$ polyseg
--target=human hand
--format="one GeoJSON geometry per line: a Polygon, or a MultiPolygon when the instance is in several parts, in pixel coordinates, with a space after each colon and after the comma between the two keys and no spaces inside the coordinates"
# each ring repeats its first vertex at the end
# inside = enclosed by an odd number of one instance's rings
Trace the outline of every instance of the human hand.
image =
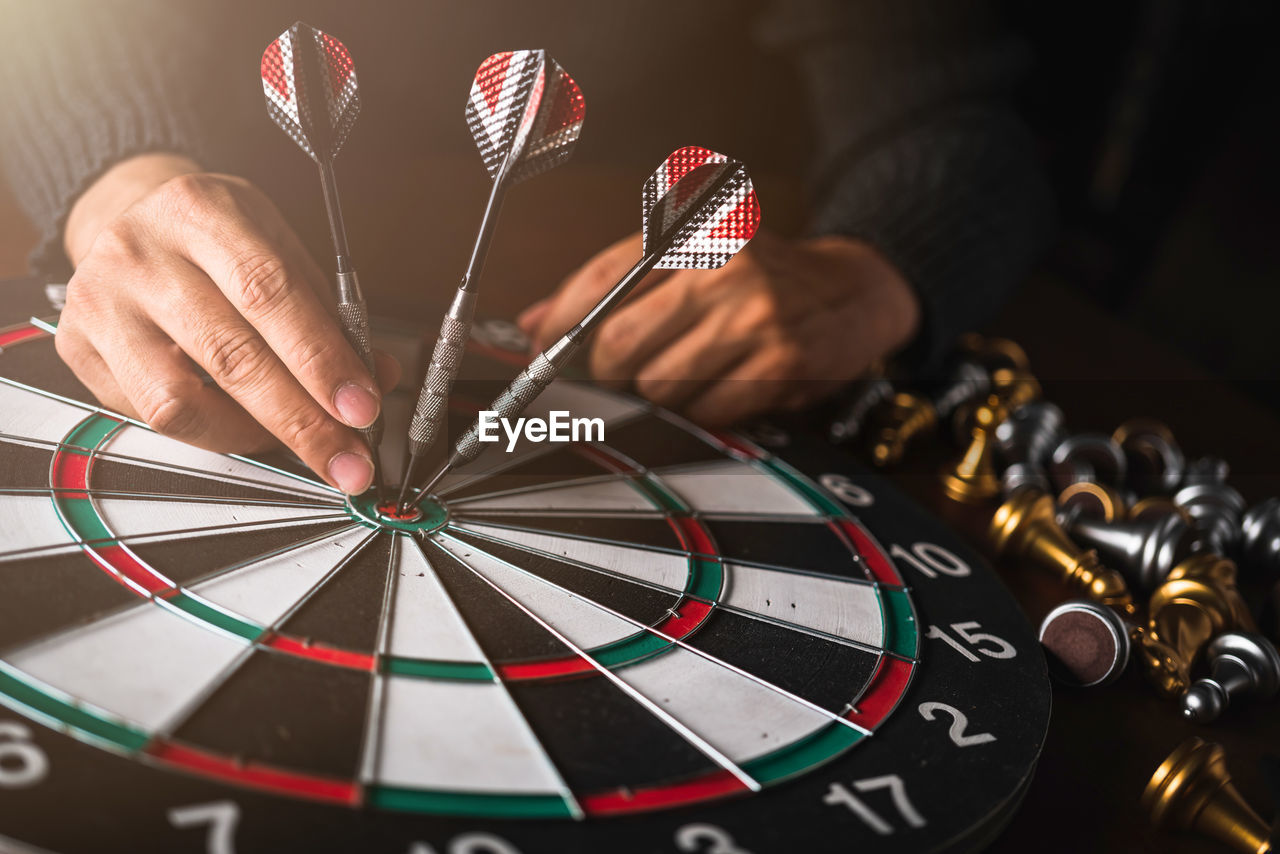
{"type": "MultiPolygon", "coordinates": [[[[144,421],[163,434],[218,452],[254,452],[283,443],[330,484],[352,495],[365,491],[374,477],[368,446],[354,429],[372,424],[379,413],[382,393],[326,308],[330,295],[325,276],[267,197],[242,178],[198,172],[200,167],[184,158],[154,153],[127,161],[107,172],[77,202],[68,221],[64,242],[75,267],[55,340],[58,353],[103,405],[144,421]],[[217,385],[205,384],[199,369],[205,370],[217,385]]],[[[386,390],[397,382],[400,366],[389,356],[378,354],[378,376],[386,390]]]]}
{"type": "MultiPolygon", "coordinates": [[[[704,425],[718,428],[768,410],[802,408],[856,378],[874,361],[906,345],[918,327],[920,310],[915,294],[895,267],[866,242],[835,236],[790,241],[762,232],[724,267],[713,270],[663,270],[650,274],[628,301],[602,323],[590,347],[589,366],[594,378],[614,387],[629,388],[704,425]]],[[[574,325],[641,256],[641,236],[635,233],[603,251],[568,277],[553,296],[529,307],[517,321],[538,348],[544,348],[574,325]]]]}

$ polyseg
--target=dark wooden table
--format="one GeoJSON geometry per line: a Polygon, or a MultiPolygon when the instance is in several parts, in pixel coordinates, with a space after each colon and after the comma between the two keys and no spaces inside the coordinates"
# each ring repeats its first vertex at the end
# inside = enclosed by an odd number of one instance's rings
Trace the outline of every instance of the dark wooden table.
{"type": "MultiPolygon", "coordinates": [[[[1273,811],[1255,759],[1266,750],[1280,752],[1280,716],[1275,705],[1242,706],[1213,728],[1189,726],[1131,670],[1116,685],[1096,690],[1056,689],[1053,720],[1036,777],[1022,806],[993,851],[1111,851],[1214,852],[1222,848],[1188,839],[1152,838],[1137,803],[1144,784],[1165,755],[1192,733],[1223,743],[1239,790],[1267,818],[1273,811]]],[[[1063,284],[1043,276],[1031,280],[986,331],[1014,338],[1026,348],[1047,397],[1062,406],[1072,430],[1111,430],[1128,416],[1147,415],[1168,422],[1189,454],[1220,454],[1232,462],[1232,481],[1251,502],[1280,492],[1280,419],[1128,326],[1114,320],[1063,284]]],[[[433,327],[462,270],[487,189],[483,171],[472,156],[421,160],[406,173],[391,173],[381,164],[343,164],[344,204],[353,249],[373,309],[433,327]]],[[[552,176],[524,185],[510,195],[489,261],[481,311],[491,316],[511,314],[547,291],[593,251],[639,227],[639,187],[646,175],[573,164],[552,176]]],[[[946,455],[940,446],[923,452],[893,477],[902,488],[968,535],[978,540],[992,509],[959,507],[942,496],[935,471],[946,455]]],[[[783,231],[795,228],[803,215],[797,191],[786,178],[756,174],[767,224],[783,231]]],[[[35,235],[0,192],[0,277],[21,274],[21,260],[35,235]]],[[[1034,623],[1066,594],[1055,584],[1035,574],[1001,570],[1034,623]]],[[[323,213],[318,200],[277,190],[289,216],[313,246],[325,246],[323,213]]],[[[273,191],[273,176],[266,170],[254,178],[273,191]]]]}

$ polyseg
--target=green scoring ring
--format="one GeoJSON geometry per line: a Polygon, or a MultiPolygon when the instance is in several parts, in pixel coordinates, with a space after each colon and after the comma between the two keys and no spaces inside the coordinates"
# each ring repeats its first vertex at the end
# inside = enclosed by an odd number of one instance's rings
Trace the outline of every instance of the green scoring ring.
{"type": "Polygon", "coordinates": [[[448,507],[430,498],[423,501],[420,506],[421,516],[415,520],[399,519],[379,513],[377,506],[378,502],[376,491],[370,491],[360,496],[349,496],[346,501],[348,510],[357,521],[366,526],[381,529],[389,529],[413,533],[430,533],[441,529],[447,524],[449,517],[448,507]]]}

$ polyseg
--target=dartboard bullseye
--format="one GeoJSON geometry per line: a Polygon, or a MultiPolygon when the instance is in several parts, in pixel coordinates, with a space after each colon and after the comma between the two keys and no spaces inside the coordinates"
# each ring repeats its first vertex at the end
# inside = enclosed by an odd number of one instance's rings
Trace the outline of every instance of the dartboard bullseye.
{"type": "MultiPolygon", "coordinates": [[[[735,435],[712,435],[651,406],[579,383],[555,382],[528,414],[564,409],[604,419],[604,442],[496,446],[448,474],[423,504],[406,512],[370,496],[349,500],[288,462],[219,455],[191,448],[92,404],[54,357],[50,332],[21,321],[0,331],[0,697],[0,752],[19,742],[46,770],[15,785],[14,765],[0,763],[1,833],[56,851],[93,850],[103,831],[143,840],[130,850],[205,851],[206,837],[179,818],[193,810],[229,825],[238,851],[267,850],[285,817],[313,850],[460,851],[688,851],[887,850],[906,837],[921,848],[971,845],[1012,809],[1029,778],[1049,714],[1042,658],[1013,602],[979,561],[881,485],[795,440],[785,460],[735,435]],[[48,818],[71,798],[83,813],[113,817],[93,832],[48,818]],[[463,837],[483,840],[471,848],[447,848],[463,837]]],[[[482,376],[512,375],[516,370],[480,346],[467,359],[482,376]]]]}

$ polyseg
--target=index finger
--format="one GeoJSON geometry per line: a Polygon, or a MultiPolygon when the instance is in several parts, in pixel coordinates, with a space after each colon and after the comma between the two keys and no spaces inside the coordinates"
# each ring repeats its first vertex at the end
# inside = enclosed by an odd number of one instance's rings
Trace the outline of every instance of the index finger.
{"type": "Polygon", "coordinates": [[[380,410],[381,395],[374,378],[317,295],[326,287],[317,267],[274,209],[246,211],[234,209],[219,211],[213,226],[188,230],[186,250],[191,261],[204,270],[314,400],[332,416],[355,428],[367,427],[375,421],[380,410]]]}

